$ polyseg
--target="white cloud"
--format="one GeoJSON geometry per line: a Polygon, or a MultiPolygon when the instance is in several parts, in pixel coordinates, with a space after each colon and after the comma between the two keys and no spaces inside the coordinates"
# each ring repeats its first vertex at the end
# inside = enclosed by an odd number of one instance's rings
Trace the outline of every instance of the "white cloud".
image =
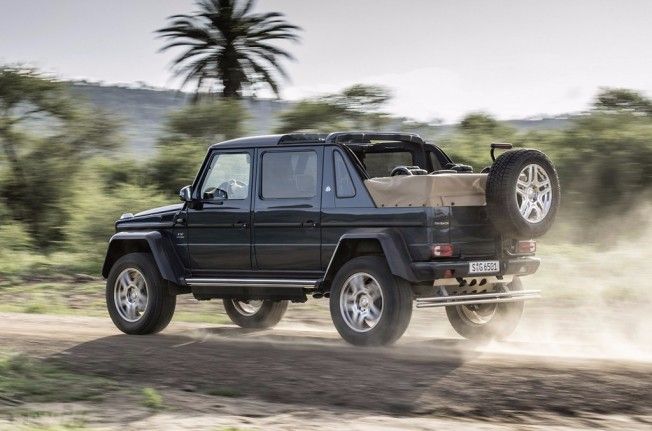
{"type": "Polygon", "coordinates": [[[282,92],[285,99],[294,100],[337,92],[348,86],[358,83],[385,85],[392,91],[393,97],[387,108],[390,113],[423,121],[439,118],[449,123],[459,121],[464,115],[474,111],[486,111],[502,119],[521,118],[543,114],[555,114],[578,111],[586,108],[598,86],[591,83],[570,84],[552,76],[537,82],[526,73],[516,79],[506,82],[504,78],[489,68],[484,74],[477,70],[465,75],[440,67],[427,67],[404,72],[371,75],[360,79],[307,86],[289,86],[282,92]]]}

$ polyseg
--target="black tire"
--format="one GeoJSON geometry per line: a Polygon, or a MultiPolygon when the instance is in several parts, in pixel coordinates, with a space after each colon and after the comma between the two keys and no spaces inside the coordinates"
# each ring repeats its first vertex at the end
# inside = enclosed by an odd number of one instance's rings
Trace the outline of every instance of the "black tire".
{"type": "MultiPolygon", "coordinates": [[[[361,256],[351,260],[341,267],[333,281],[330,294],[330,311],[333,322],[338,332],[344,340],[354,345],[363,346],[372,346],[392,344],[401,337],[407,328],[411,319],[413,294],[410,286],[406,281],[392,275],[388,268],[385,258],[376,256],[361,256]],[[381,311],[377,323],[363,332],[355,330],[346,320],[340,301],[347,281],[357,274],[367,274],[377,281],[381,291],[380,306],[381,311]]],[[[374,304],[378,304],[375,299],[374,304]]]]}
{"type": "Polygon", "coordinates": [[[158,333],[168,325],[174,314],[176,303],[176,296],[170,293],[167,287],[167,283],[161,276],[150,254],[144,253],[130,253],[119,258],[110,270],[106,286],[106,301],[109,314],[116,327],[126,334],[139,335],[158,333]],[[118,277],[125,271],[130,269],[137,270],[142,276],[146,284],[147,302],[144,310],[135,321],[130,321],[124,316],[126,312],[124,308],[119,309],[119,305],[116,301],[116,289],[118,289],[118,277]]]}
{"type": "Polygon", "coordinates": [[[264,300],[258,310],[253,313],[246,313],[238,303],[238,300],[230,299],[224,299],[223,302],[225,310],[227,314],[233,323],[243,328],[249,328],[262,329],[272,327],[279,323],[286,311],[288,306],[288,301],[284,300],[280,301],[264,300]]]}
{"type": "MultiPolygon", "coordinates": [[[[524,301],[493,304],[485,304],[477,306],[476,311],[481,314],[488,314],[493,310],[493,314],[488,322],[483,324],[479,324],[468,318],[464,311],[464,307],[471,310],[473,306],[452,306],[446,307],[447,316],[452,326],[458,334],[465,338],[472,340],[484,341],[494,339],[502,340],[512,334],[520,322],[524,308],[524,301]]],[[[515,277],[513,281],[508,285],[508,289],[514,291],[523,289],[519,278],[515,277]]]]}
{"type": "MultiPolygon", "coordinates": [[[[504,153],[499,156],[491,167],[487,179],[486,191],[487,213],[489,218],[498,231],[507,237],[528,239],[541,236],[551,228],[560,204],[560,189],[558,176],[554,166],[547,156],[538,150],[526,149],[516,149],[504,153]],[[551,188],[551,197],[550,206],[547,212],[540,221],[531,221],[522,216],[519,207],[524,198],[516,195],[517,182],[523,169],[530,165],[537,165],[543,169],[550,180],[551,188]]],[[[534,210],[539,211],[535,200],[532,206],[534,210]]],[[[533,189],[533,200],[539,193],[533,189]]],[[[530,193],[530,187],[526,191],[530,193]]]]}

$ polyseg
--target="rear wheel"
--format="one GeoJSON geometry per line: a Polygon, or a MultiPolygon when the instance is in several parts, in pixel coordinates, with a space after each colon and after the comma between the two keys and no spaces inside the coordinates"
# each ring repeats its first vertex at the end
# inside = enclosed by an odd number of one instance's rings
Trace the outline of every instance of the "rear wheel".
{"type": "Polygon", "coordinates": [[[243,328],[255,328],[260,329],[272,327],[279,323],[286,311],[288,306],[288,301],[254,300],[224,299],[223,301],[225,310],[233,323],[243,328]]]}
{"type": "Polygon", "coordinates": [[[376,256],[363,256],[352,259],[341,268],[334,278],[330,295],[330,312],[335,327],[344,340],[355,345],[384,345],[394,343],[406,330],[412,314],[412,292],[408,283],[392,275],[384,258],[376,256]]]}
{"type": "Polygon", "coordinates": [[[170,293],[165,282],[160,275],[151,255],[144,253],[130,253],[118,259],[111,269],[107,279],[106,292],[106,301],[109,314],[116,327],[125,333],[138,335],[157,333],[164,329],[169,323],[174,313],[176,304],[176,296],[170,293]]]}
{"type": "MultiPolygon", "coordinates": [[[[493,304],[465,305],[446,307],[447,316],[451,324],[457,333],[468,339],[477,340],[503,339],[509,336],[517,327],[522,315],[524,307],[524,301],[518,301],[493,304]]],[[[513,281],[505,287],[501,288],[505,291],[514,291],[523,289],[519,278],[515,277],[513,281]]]]}

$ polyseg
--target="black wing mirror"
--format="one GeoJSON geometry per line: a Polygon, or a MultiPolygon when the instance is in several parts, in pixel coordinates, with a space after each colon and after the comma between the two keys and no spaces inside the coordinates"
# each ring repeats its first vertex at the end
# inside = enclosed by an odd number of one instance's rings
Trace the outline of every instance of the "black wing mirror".
{"type": "Polygon", "coordinates": [[[181,188],[179,192],[179,196],[182,201],[187,202],[191,202],[192,200],[192,191],[191,186],[186,186],[182,188],[181,188]]]}

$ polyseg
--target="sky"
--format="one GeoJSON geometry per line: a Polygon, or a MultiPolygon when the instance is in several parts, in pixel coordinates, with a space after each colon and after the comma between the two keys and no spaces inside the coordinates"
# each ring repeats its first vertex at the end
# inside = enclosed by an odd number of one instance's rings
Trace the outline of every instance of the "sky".
{"type": "MultiPolygon", "coordinates": [[[[445,0],[259,0],[255,11],[281,11],[289,21],[302,27],[300,44],[287,45],[297,60],[286,64],[292,81],[283,84],[282,97],[293,100],[337,91],[354,83],[381,84],[391,89],[393,98],[387,108],[391,113],[424,121],[438,119],[453,123],[469,112],[486,111],[504,120],[579,111],[587,108],[600,87],[629,87],[652,96],[652,1],[636,0],[445,0]]],[[[167,15],[195,11],[194,0],[0,0],[0,63],[22,63],[32,65],[63,79],[82,78],[110,83],[133,83],[141,81],[154,86],[175,88],[179,85],[168,69],[175,52],[159,53],[162,43],[153,32],[165,24],[167,15]]]]}

